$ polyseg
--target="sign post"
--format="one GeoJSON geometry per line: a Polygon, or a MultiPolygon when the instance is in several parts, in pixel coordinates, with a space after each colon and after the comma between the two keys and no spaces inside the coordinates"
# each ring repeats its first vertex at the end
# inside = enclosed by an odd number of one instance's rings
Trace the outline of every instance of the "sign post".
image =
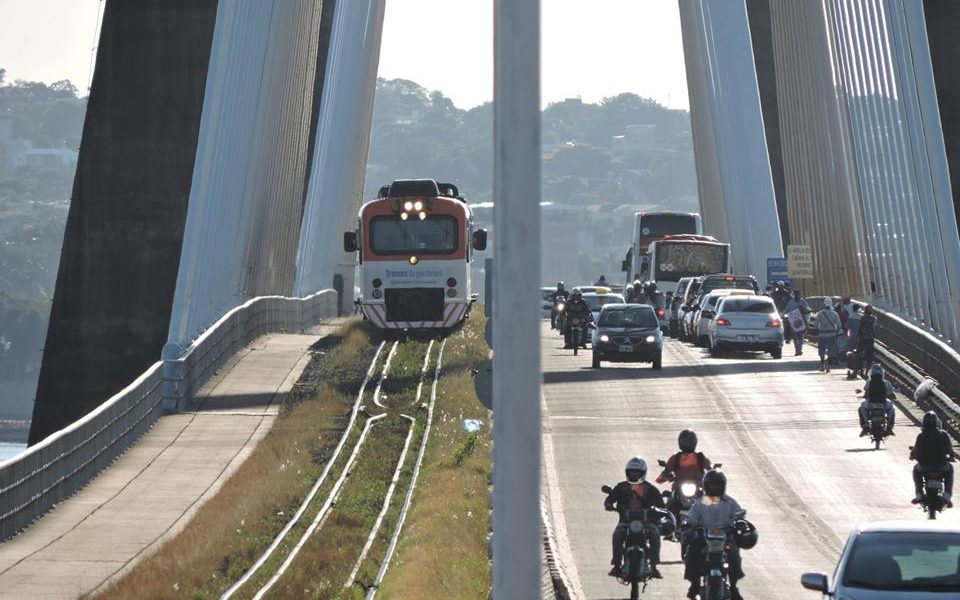
{"type": "Polygon", "coordinates": [[[787,270],[789,278],[796,280],[808,280],[814,278],[814,272],[812,255],[812,251],[810,245],[788,245],[787,270]]]}

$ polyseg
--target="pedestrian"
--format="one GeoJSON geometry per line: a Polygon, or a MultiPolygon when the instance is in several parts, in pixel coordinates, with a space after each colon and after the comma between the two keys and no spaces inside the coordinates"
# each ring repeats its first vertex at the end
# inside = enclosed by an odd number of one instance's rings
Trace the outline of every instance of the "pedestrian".
{"type": "Polygon", "coordinates": [[[815,316],[818,333],[818,352],[820,359],[820,372],[830,372],[830,363],[838,354],[837,342],[839,334],[842,328],[840,318],[833,306],[833,300],[829,297],[825,297],[823,307],[815,316]]]}
{"type": "Polygon", "coordinates": [[[844,336],[844,351],[855,351],[857,338],[862,318],[861,306],[856,303],[852,303],[852,312],[847,321],[847,328],[844,336]]]}
{"type": "Polygon", "coordinates": [[[793,341],[795,348],[795,356],[802,356],[802,351],[807,317],[812,311],[806,301],[802,296],[800,290],[793,290],[793,296],[785,305],[784,311],[790,324],[793,335],[793,341]]]}
{"type": "Polygon", "coordinates": [[[866,305],[863,310],[863,316],[861,319],[856,340],[859,367],[864,375],[868,372],[873,360],[877,318],[871,305],[866,305]]]}

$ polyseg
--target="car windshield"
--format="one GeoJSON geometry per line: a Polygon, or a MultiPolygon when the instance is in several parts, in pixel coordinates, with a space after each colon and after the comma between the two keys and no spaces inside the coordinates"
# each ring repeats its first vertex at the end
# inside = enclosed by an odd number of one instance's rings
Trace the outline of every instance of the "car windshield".
{"type": "Polygon", "coordinates": [[[624,303],[624,299],[622,295],[617,294],[589,295],[585,294],[583,298],[591,311],[598,311],[603,306],[607,304],[620,303],[624,303]]]}
{"type": "Polygon", "coordinates": [[[932,532],[868,532],[858,536],[847,563],[842,584],[846,587],[880,590],[960,591],[960,533],[932,532]]]}
{"type": "Polygon", "coordinates": [[[616,327],[653,328],[659,327],[659,323],[655,314],[651,309],[638,307],[630,307],[621,309],[607,310],[600,315],[599,326],[616,327]]]}
{"type": "Polygon", "coordinates": [[[766,314],[776,311],[772,300],[760,299],[726,297],[721,309],[725,312],[737,312],[760,313],[766,314]]]}

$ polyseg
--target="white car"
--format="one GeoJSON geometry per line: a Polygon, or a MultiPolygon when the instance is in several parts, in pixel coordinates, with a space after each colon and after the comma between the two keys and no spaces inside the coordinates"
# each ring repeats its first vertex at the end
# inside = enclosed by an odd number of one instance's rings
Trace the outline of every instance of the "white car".
{"type": "Polygon", "coordinates": [[[623,294],[608,292],[601,288],[598,292],[584,292],[582,295],[593,316],[594,322],[598,320],[600,313],[602,307],[607,304],[622,304],[625,302],[623,294]]]}
{"type": "Polygon", "coordinates": [[[783,327],[780,316],[772,299],[766,296],[729,294],[720,299],[713,318],[709,322],[709,347],[711,356],[719,356],[723,350],[749,350],[770,352],[774,359],[781,359],[784,336],[783,327]]]}
{"type": "Polygon", "coordinates": [[[718,289],[710,292],[702,298],[692,322],[694,328],[692,334],[693,339],[696,345],[701,346],[707,346],[709,339],[709,326],[714,316],[718,302],[722,298],[729,295],[752,295],[756,293],[752,290],[732,289],[718,289]]]}
{"type": "Polygon", "coordinates": [[[892,521],[860,524],[851,533],[845,545],[832,581],[825,573],[804,573],[801,578],[801,585],[805,588],[823,593],[823,600],[943,600],[960,597],[960,577],[958,561],[960,554],[960,525],[945,525],[939,521],[892,521]]]}

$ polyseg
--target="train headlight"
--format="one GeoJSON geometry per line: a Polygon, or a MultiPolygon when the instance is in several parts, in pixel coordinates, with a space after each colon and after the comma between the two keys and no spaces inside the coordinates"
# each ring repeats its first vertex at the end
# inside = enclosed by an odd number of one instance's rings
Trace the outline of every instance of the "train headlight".
{"type": "Polygon", "coordinates": [[[407,212],[403,212],[400,216],[401,220],[407,220],[409,215],[408,214],[407,212]]]}
{"type": "Polygon", "coordinates": [[[414,204],[410,201],[406,201],[403,206],[404,210],[408,212],[412,211],[414,208],[414,204]]]}
{"type": "Polygon", "coordinates": [[[456,297],[457,293],[457,290],[452,288],[447,291],[447,296],[453,298],[451,297],[456,297]]]}
{"type": "Polygon", "coordinates": [[[453,277],[449,277],[446,282],[448,287],[452,287],[450,288],[456,287],[457,283],[457,280],[453,277]]]}
{"type": "Polygon", "coordinates": [[[419,215],[419,219],[421,220],[425,220],[427,215],[426,214],[425,212],[420,212],[419,215]]]}
{"type": "Polygon", "coordinates": [[[371,283],[374,288],[378,288],[382,286],[382,281],[378,278],[374,278],[371,283]]]}
{"type": "Polygon", "coordinates": [[[419,260],[416,256],[411,256],[409,259],[409,263],[412,265],[414,265],[418,264],[419,260]]]}
{"type": "Polygon", "coordinates": [[[416,201],[413,205],[413,209],[417,211],[422,211],[423,209],[423,202],[419,201],[416,201]]]}
{"type": "Polygon", "coordinates": [[[374,289],[371,294],[373,298],[377,299],[381,298],[383,294],[382,290],[378,289],[374,289]]]}

